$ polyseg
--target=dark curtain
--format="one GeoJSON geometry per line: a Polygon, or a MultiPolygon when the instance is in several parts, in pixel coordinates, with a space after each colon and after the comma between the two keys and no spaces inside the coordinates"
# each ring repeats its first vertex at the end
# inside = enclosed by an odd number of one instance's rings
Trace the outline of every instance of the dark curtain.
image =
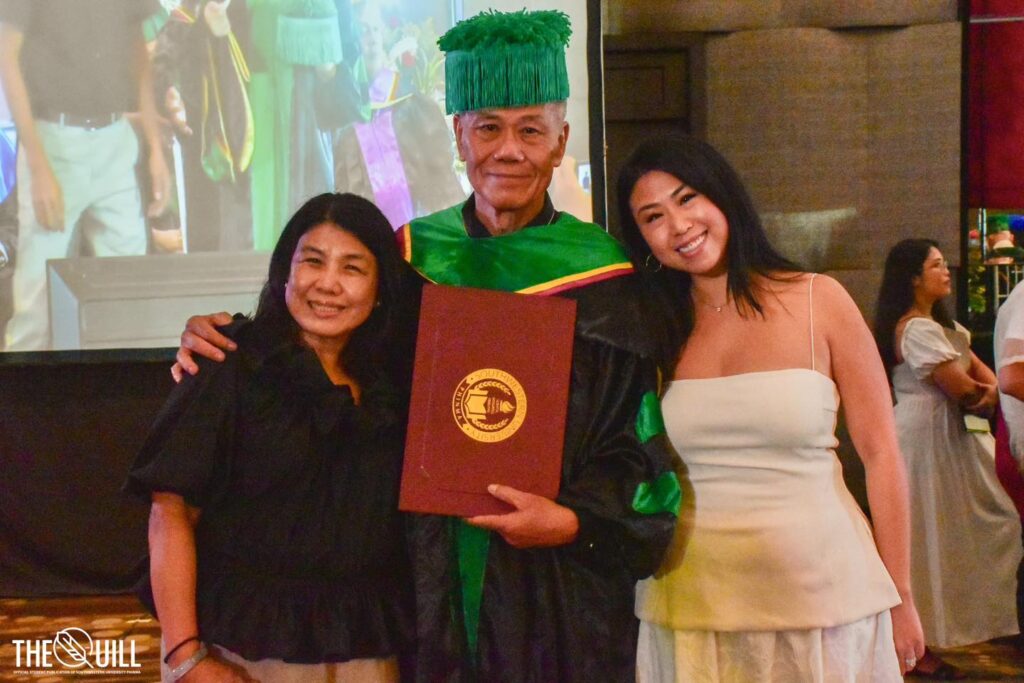
{"type": "Polygon", "coordinates": [[[128,469],[171,385],[168,362],[81,363],[63,362],[58,364],[0,365],[0,597],[124,592],[131,589],[145,554],[148,506],[119,492],[128,469]]]}
{"type": "Polygon", "coordinates": [[[1024,208],[1024,22],[1004,22],[978,23],[979,18],[1024,17],[1024,0],[972,0],[970,5],[971,21],[968,37],[968,119],[969,205],[973,207],[1002,208],[1024,208]]]}

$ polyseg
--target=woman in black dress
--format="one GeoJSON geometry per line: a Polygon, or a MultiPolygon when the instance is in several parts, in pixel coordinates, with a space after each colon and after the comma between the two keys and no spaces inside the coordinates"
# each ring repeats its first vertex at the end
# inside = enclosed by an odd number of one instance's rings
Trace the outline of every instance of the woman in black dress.
{"type": "Polygon", "coordinates": [[[272,255],[268,278],[252,320],[237,320],[229,330],[239,350],[178,385],[161,412],[128,478],[127,489],[152,500],[149,533],[152,598],[164,634],[165,680],[212,681],[260,679],[264,681],[315,680],[398,681],[397,661],[407,624],[408,575],[397,505],[406,398],[388,371],[403,265],[388,222],[374,204],[353,195],[324,194],[309,201],[290,219],[272,255]]]}

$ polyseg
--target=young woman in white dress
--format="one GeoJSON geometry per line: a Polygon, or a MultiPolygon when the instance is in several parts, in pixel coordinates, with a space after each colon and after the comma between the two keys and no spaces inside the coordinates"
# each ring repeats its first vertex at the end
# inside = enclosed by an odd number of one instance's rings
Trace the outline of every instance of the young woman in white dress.
{"type": "Polygon", "coordinates": [[[647,286],[647,302],[669,384],[661,402],[668,434],[680,456],[685,499],[675,540],[659,573],[638,586],[637,613],[641,621],[638,666],[639,681],[898,681],[923,653],[923,638],[909,586],[907,489],[884,371],[870,333],[856,305],[836,280],[803,272],[771,248],[745,188],[730,165],[712,147],[692,137],[672,136],[649,140],[632,154],[619,178],[618,197],[626,245],[647,286]],[[843,483],[834,433],[840,399],[852,437],[865,466],[875,534],[843,483]]]}
{"type": "MultiPolygon", "coordinates": [[[[996,375],[970,349],[970,333],[951,319],[941,303],[951,292],[950,274],[944,257],[933,240],[917,238],[900,241],[888,253],[877,308],[875,332],[881,355],[892,380],[897,402],[895,412],[900,448],[907,466],[911,506],[911,574],[914,598],[919,610],[927,645],[939,647],[959,646],[1017,632],[1014,577],[1021,555],[1019,516],[997,479],[994,464],[994,441],[990,433],[966,431],[964,412],[988,417],[997,403],[996,375]]],[[[918,673],[947,679],[964,675],[928,651],[918,666],[918,673]]]]}

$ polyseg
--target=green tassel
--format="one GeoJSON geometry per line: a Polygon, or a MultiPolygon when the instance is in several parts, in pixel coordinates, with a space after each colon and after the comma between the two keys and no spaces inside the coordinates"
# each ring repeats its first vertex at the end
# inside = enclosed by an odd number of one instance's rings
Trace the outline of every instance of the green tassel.
{"type": "Polygon", "coordinates": [[[314,18],[289,16],[279,16],[277,28],[277,45],[279,57],[288,64],[311,66],[340,63],[342,59],[342,50],[340,33],[336,16],[314,18]]]}
{"type": "Polygon", "coordinates": [[[492,47],[471,52],[459,51],[449,53],[446,57],[446,109],[449,114],[486,108],[524,106],[566,100],[569,95],[569,83],[563,48],[548,48],[529,45],[492,47]]]}

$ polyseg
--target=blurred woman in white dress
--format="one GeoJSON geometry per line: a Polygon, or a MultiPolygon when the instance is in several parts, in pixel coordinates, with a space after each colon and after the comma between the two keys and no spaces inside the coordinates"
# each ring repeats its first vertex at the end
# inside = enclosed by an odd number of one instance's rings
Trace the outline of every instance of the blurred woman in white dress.
{"type": "MultiPolygon", "coordinates": [[[[941,302],[951,293],[950,275],[945,259],[933,240],[908,238],[895,245],[888,254],[878,300],[875,333],[881,355],[890,375],[897,401],[895,410],[900,449],[907,466],[911,506],[911,576],[914,599],[920,614],[927,645],[950,648],[1016,633],[1015,576],[1021,553],[1019,519],[1011,501],[998,482],[994,465],[994,440],[988,432],[971,432],[965,427],[964,413],[990,417],[998,400],[995,374],[971,351],[969,331],[951,319],[941,302]]],[[[929,651],[919,664],[918,673],[947,679],[964,675],[929,651]]]]}

